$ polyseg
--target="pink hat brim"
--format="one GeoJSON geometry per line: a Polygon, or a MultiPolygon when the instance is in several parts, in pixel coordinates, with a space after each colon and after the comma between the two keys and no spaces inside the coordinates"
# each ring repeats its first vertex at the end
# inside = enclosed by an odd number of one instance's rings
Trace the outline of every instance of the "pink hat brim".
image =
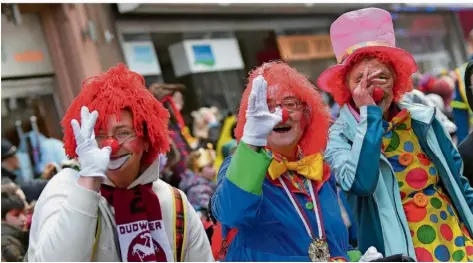
{"type": "Polygon", "coordinates": [[[406,64],[403,67],[410,71],[412,75],[417,71],[418,67],[412,55],[406,51],[402,49],[394,47],[382,46],[365,46],[367,47],[362,47],[353,52],[344,62],[331,67],[321,73],[317,80],[317,87],[326,92],[331,93],[330,83],[334,80],[333,79],[340,76],[339,72],[345,69],[345,67],[351,63],[351,61],[357,54],[373,52],[383,52],[389,54],[389,56],[396,58],[394,63],[402,63],[406,64]]]}

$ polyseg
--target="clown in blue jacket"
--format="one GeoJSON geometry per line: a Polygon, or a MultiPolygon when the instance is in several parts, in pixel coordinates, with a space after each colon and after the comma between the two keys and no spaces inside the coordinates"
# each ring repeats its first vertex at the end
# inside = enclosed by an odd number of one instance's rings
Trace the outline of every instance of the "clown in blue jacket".
{"type": "Polygon", "coordinates": [[[284,63],[273,62],[264,64],[251,73],[249,84],[243,96],[236,132],[236,136],[239,143],[233,156],[226,159],[220,168],[218,188],[211,201],[212,212],[216,219],[222,223],[224,229],[232,228],[238,230],[229,247],[224,261],[359,261],[367,261],[382,257],[373,247],[362,258],[360,252],[352,250],[348,242],[348,233],[342,218],[335,185],[328,165],[324,163],[322,153],[326,145],[330,115],[319,94],[306,78],[284,63]]]}

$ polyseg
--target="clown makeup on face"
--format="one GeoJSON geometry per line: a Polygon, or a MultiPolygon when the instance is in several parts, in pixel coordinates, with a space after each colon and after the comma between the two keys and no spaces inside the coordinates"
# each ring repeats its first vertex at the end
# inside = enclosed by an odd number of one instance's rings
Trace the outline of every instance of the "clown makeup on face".
{"type": "Polygon", "coordinates": [[[9,211],[5,216],[5,222],[9,225],[14,227],[20,230],[26,230],[27,226],[27,218],[24,210],[16,209],[9,211]]]}
{"type": "Polygon", "coordinates": [[[113,137],[113,139],[117,140],[120,146],[116,151],[111,154],[110,160],[106,174],[107,178],[111,180],[118,188],[127,188],[139,175],[144,170],[141,166],[141,163],[143,155],[148,149],[149,143],[141,137],[136,136],[133,124],[133,117],[130,111],[126,110],[121,110],[119,120],[117,120],[116,115],[109,115],[106,125],[106,129],[100,131],[96,138],[99,147],[104,147],[103,142],[107,139],[113,137]]]}
{"type": "Polygon", "coordinates": [[[367,88],[370,95],[373,96],[373,92],[376,87],[382,88],[384,92],[384,98],[380,101],[376,102],[377,106],[381,107],[384,113],[388,110],[393,100],[393,89],[394,85],[395,77],[393,73],[393,69],[388,65],[382,63],[377,59],[372,57],[368,57],[353,65],[347,75],[347,85],[351,93],[358,86],[362,79],[365,68],[368,68],[368,76],[375,75],[367,82],[367,88]]]}
{"type": "Polygon", "coordinates": [[[305,104],[290,91],[286,91],[278,94],[277,89],[274,88],[270,90],[268,98],[268,108],[272,113],[278,105],[289,112],[289,117],[286,122],[277,124],[268,137],[268,148],[277,153],[281,154],[289,160],[297,158],[297,146],[299,141],[302,137],[304,131],[307,124],[307,119],[304,114],[305,104]]]}

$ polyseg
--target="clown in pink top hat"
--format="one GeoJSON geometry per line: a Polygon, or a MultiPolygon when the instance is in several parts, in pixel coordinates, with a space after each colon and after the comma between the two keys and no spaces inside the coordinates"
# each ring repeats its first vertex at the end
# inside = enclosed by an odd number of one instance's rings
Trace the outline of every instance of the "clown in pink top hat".
{"type": "MultiPolygon", "coordinates": [[[[334,96],[334,100],[341,106],[347,103],[351,100],[350,88],[351,80],[355,81],[359,81],[358,75],[363,74],[364,66],[359,67],[357,74],[347,74],[354,71],[353,66],[359,62],[365,61],[361,64],[365,65],[368,58],[374,58],[390,69],[389,71],[396,75],[396,85],[393,85],[392,92],[386,92],[383,101],[378,103],[388,107],[392,99],[399,101],[403,94],[412,89],[411,79],[411,75],[417,71],[417,66],[412,55],[402,49],[395,47],[395,37],[392,20],[390,13],[384,10],[376,8],[367,8],[346,13],[339,17],[331,26],[330,33],[333,49],[337,59],[338,64],[328,69],[321,74],[317,82],[318,86],[323,90],[330,93],[334,96]]],[[[386,84],[391,83],[388,79],[386,84]]]]}
{"type": "Polygon", "coordinates": [[[416,64],[410,53],[396,47],[392,20],[389,12],[374,7],[345,13],[331,25],[331,41],[339,64],[324,71],[318,79],[318,86],[333,95],[336,102],[341,105],[340,116],[331,127],[325,157],[342,189],[348,193],[357,224],[359,249],[363,252],[373,245],[386,257],[398,254],[404,254],[418,261],[473,261],[473,191],[463,173],[463,165],[456,148],[438,117],[437,108],[403,102],[401,96],[412,89],[411,75],[418,70],[416,64]]]}

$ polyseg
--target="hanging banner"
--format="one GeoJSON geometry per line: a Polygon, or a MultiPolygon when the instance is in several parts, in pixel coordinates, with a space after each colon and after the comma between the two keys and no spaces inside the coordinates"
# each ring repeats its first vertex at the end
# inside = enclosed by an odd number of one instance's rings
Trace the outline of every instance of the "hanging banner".
{"type": "Polygon", "coordinates": [[[243,61],[237,40],[233,38],[227,39],[216,39],[194,40],[187,40],[170,46],[169,51],[175,75],[178,77],[193,73],[221,71],[243,69],[244,65],[243,61]]]}
{"type": "Polygon", "coordinates": [[[286,61],[309,60],[316,59],[320,59],[331,58],[335,57],[332,47],[329,35],[311,35],[309,36],[281,36],[277,38],[278,45],[282,59],[286,61]]]}
{"type": "Polygon", "coordinates": [[[125,59],[128,66],[130,70],[134,71],[144,76],[151,75],[160,75],[161,71],[155,49],[152,41],[134,41],[132,42],[126,42],[123,44],[125,59]]]}

